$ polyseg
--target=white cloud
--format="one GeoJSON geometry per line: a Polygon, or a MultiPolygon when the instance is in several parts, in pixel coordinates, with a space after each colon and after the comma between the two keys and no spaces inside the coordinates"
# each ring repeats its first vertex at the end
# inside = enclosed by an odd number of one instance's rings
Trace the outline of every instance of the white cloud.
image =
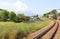
{"type": "Polygon", "coordinates": [[[18,11],[23,11],[24,12],[28,10],[28,6],[24,3],[20,1],[17,1],[13,3],[7,2],[0,2],[0,6],[2,6],[0,8],[8,9],[6,8],[14,9],[18,11]]]}
{"type": "Polygon", "coordinates": [[[17,2],[13,4],[14,8],[15,6],[18,11],[21,10],[19,11],[24,11],[28,10],[28,6],[25,4],[21,2],[17,1],[17,2]]]}

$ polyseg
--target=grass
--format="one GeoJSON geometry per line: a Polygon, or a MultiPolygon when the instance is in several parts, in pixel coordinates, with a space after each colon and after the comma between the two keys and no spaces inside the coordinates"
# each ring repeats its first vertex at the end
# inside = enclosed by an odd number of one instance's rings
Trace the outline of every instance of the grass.
{"type": "Polygon", "coordinates": [[[33,23],[25,23],[23,22],[19,23],[9,22],[0,22],[0,39],[16,39],[14,38],[19,39],[20,38],[21,39],[30,33],[40,29],[48,25],[51,21],[52,20],[46,20],[44,21],[37,21],[33,23]]]}

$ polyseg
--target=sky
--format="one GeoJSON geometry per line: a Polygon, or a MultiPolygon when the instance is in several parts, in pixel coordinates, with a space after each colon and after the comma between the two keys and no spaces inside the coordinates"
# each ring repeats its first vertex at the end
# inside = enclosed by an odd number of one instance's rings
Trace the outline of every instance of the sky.
{"type": "Polygon", "coordinates": [[[5,9],[9,11],[13,11],[17,14],[20,13],[24,13],[25,15],[29,15],[30,16],[38,14],[39,15],[43,15],[43,14],[48,12],[54,9],[60,9],[60,0],[0,0],[0,9],[5,9]]]}

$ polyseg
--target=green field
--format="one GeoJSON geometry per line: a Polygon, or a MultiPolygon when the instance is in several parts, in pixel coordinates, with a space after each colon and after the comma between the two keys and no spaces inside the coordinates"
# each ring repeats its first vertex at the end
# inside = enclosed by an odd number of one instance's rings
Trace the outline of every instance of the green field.
{"type": "Polygon", "coordinates": [[[42,21],[30,22],[31,23],[25,22],[18,23],[10,22],[0,22],[0,39],[16,39],[20,38],[21,39],[26,36],[30,33],[31,33],[44,27],[48,25],[51,21],[52,20],[44,20],[46,21],[42,21]]]}

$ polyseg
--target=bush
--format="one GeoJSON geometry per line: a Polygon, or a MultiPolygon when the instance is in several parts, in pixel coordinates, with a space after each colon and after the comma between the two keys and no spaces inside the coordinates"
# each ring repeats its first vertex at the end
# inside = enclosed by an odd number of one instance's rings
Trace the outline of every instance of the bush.
{"type": "Polygon", "coordinates": [[[22,20],[21,20],[17,17],[15,17],[13,21],[16,23],[22,22],[22,20]]]}

